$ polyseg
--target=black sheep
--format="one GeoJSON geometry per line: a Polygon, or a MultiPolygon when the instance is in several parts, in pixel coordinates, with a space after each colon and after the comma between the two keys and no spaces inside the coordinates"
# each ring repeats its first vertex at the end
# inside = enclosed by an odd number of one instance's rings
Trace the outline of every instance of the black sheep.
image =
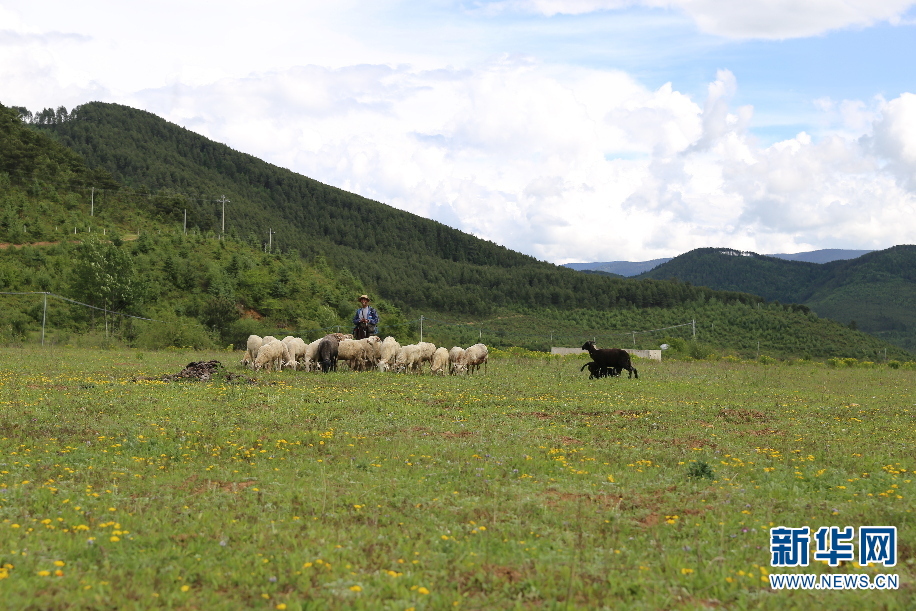
{"type": "Polygon", "coordinates": [[[326,373],[333,370],[336,371],[338,357],[339,341],[335,335],[329,334],[324,337],[319,343],[317,350],[317,359],[320,364],[321,370],[326,373]]]}
{"type": "Polygon", "coordinates": [[[619,376],[621,370],[614,369],[610,369],[599,364],[599,363],[593,361],[584,364],[580,371],[583,371],[587,366],[590,372],[589,379],[597,379],[609,376],[619,376]]]}
{"type": "Polygon", "coordinates": [[[638,379],[638,371],[632,366],[630,356],[625,350],[613,348],[611,349],[598,349],[593,341],[588,341],[583,344],[582,349],[588,351],[595,364],[599,367],[613,370],[619,373],[626,369],[629,373],[628,377],[634,377],[638,379]]]}

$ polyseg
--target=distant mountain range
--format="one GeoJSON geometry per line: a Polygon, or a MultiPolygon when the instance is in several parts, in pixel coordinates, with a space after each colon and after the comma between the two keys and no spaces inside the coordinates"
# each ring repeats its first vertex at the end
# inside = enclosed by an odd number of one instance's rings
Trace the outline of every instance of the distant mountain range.
{"type": "MultiPolygon", "coordinates": [[[[579,271],[594,271],[610,273],[625,277],[632,277],[649,271],[672,260],[672,258],[662,258],[639,262],[622,261],[604,262],[578,263],[569,263],[564,266],[579,271]]],[[[784,253],[763,255],[788,260],[822,264],[838,260],[846,260],[853,259],[874,251],[868,250],[828,249],[789,254],[784,253]]]]}
{"type": "MultiPolygon", "coordinates": [[[[672,279],[718,290],[747,292],[772,301],[805,305],[820,316],[829,318],[871,334],[909,350],[916,348],[916,245],[900,245],[885,250],[875,251],[850,259],[837,258],[825,263],[813,263],[721,248],[706,248],[690,251],[637,276],[641,279],[672,279]]],[[[834,253],[854,253],[862,251],[834,251],[834,253]]]]}

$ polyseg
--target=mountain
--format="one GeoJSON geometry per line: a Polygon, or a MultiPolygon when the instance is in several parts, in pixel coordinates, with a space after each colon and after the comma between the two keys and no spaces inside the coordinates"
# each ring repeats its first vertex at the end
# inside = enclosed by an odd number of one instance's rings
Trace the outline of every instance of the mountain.
{"type": "MultiPolygon", "coordinates": [[[[154,332],[149,324],[126,321],[115,329],[129,344],[150,346],[243,343],[247,333],[314,336],[331,327],[347,328],[355,295],[370,291],[382,314],[384,332],[414,342],[422,313],[425,336],[439,343],[468,345],[481,339],[494,346],[518,345],[539,349],[555,345],[580,345],[583,338],[597,337],[600,344],[650,348],[666,342],[697,357],[713,352],[755,356],[757,341],[769,356],[853,356],[860,359],[913,358],[901,349],[817,315],[804,305],[781,305],[747,293],[720,291],[671,280],[613,278],[602,272],[585,274],[536,260],[437,223],[331,187],[240,153],[144,112],[117,105],[92,103],[67,112],[42,113],[43,123],[24,126],[11,110],[0,106],[0,153],[0,189],[0,241],[25,246],[0,248],[0,284],[6,292],[50,291],[94,305],[167,322],[154,332]],[[226,232],[223,236],[221,195],[226,197],[226,232]]],[[[11,340],[41,329],[43,307],[30,296],[0,297],[0,335],[11,340]]],[[[81,333],[100,326],[103,316],[72,306],[48,308],[48,319],[60,333],[81,333]]]]}
{"type": "Polygon", "coordinates": [[[916,245],[900,245],[885,250],[870,252],[853,259],[833,261],[821,264],[787,260],[729,249],[704,248],[688,252],[640,276],[644,278],[673,278],[693,284],[722,290],[747,292],[784,303],[802,303],[818,314],[858,328],[909,350],[916,350],[916,245]]]}
{"type": "Polygon", "coordinates": [[[564,266],[579,271],[597,271],[615,274],[625,277],[635,276],[650,270],[663,263],[670,261],[670,258],[663,258],[640,262],[617,261],[611,262],[579,263],[568,263],[564,266]]]}
{"type": "Polygon", "coordinates": [[[870,250],[827,249],[789,254],[773,254],[767,255],[774,257],[789,260],[810,262],[811,263],[827,263],[838,260],[845,260],[857,258],[874,251],[870,250]]]}
{"type": "MultiPolygon", "coordinates": [[[[671,258],[662,258],[640,262],[618,261],[610,262],[568,263],[564,266],[579,271],[599,271],[611,273],[626,277],[631,277],[647,272],[656,267],[671,260],[671,258]]],[[[855,258],[874,251],[866,250],[822,249],[813,251],[790,254],[771,254],[767,256],[788,260],[815,263],[825,263],[833,261],[855,258]]]]}

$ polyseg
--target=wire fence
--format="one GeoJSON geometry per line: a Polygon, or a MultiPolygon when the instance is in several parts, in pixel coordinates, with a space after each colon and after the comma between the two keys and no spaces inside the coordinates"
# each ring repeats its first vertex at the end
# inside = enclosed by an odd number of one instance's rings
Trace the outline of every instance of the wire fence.
{"type": "MultiPolygon", "coordinates": [[[[506,341],[550,345],[566,343],[576,344],[584,339],[613,341],[619,338],[630,338],[635,348],[638,336],[645,336],[687,327],[691,327],[692,337],[696,338],[696,319],[690,322],[653,329],[631,330],[599,330],[591,329],[573,332],[554,332],[534,331],[528,332],[484,327],[478,324],[450,322],[423,316],[393,324],[381,324],[376,328],[379,335],[412,333],[418,333],[421,342],[425,334],[441,334],[443,330],[463,333],[467,337],[476,334],[480,341],[506,341]]],[[[42,296],[41,343],[44,346],[48,320],[48,297],[90,310],[105,313],[107,332],[107,316],[157,323],[177,325],[199,325],[195,322],[169,321],[129,314],[86,303],[50,292],[22,292],[0,291],[0,295],[19,296],[42,296]]],[[[290,331],[300,336],[313,336],[334,332],[350,332],[349,324],[335,324],[327,326],[290,331]]]]}

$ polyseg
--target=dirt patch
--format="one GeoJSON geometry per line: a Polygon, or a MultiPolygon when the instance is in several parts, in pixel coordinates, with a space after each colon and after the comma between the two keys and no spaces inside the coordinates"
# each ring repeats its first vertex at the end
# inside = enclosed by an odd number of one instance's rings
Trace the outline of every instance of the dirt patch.
{"type": "Polygon", "coordinates": [[[533,416],[539,419],[549,419],[553,416],[544,412],[515,412],[517,413],[506,414],[511,417],[516,417],[533,416]]]}
{"type": "Polygon", "coordinates": [[[583,442],[575,438],[564,436],[560,438],[561,444],[566,445],[583,445],[583,442]]]}
{"type": "Polygon", "coordinates": [[[765,414],[756,410],[748,409],[736,409],[724,408],[716,416],[730,423],[747,423],[757,421],[765,421],[767,418],[765,414]]]}
{"type": "Polygon", "coordinates": [[[549,506],[554,506],[560,503],[578,502],[582,502],[596,505],[603,508],[615,507],[622,501],[623,497],[619,495],[605,494],[597,494],[575,493],[560,492],[553,490],[547,490],[546,493],[549,497],[545,503],[549,506]]]}
{"type": "Polygon", "coordinates": [[[778,436],[785,435],[785,431],[780,431],[776,429],[764,428],[765,429],[754,430],[743,433],[744,435],[757,436],[765,436],[774,435],[778,436]]]}
{"type": "Polygon", "coordinates": [[[482,565],[480,569],[493,576],[498,580],[508,581],[508,582],[513,583],[521,580],[522,575],[519,571],[512,567],[496,565],[482,565]]]}
{"type": "Polygon", "coordinates": [[[617,410],[611,413],[614,415],[628,418],[637,418],[641,416],[644,412],[637,411],[631,410],[617,410]]]}
{"type": "Polygon", "coordinates": [[[661,520],[660,515],[655,513],[651,513],[639,521],[639,524],[645,527],[652,527],[657,525],[661,520]]]}
{"type": "Polygon", "coordinates": [[[201,494],[215,490],[219,490],[224,492],[237,493],[249,487],[257,485],[257,480],[246,480],[238,482],[232,482],[208,479],[203,480],[196,475],[193,475],[176,487],[182,490],[188,490],[195,494],[201,494]]]}
{"type": "Polygon", "coordinates": [[[698,448],[706,447],[714,449],[718,446],[710,440],[694,436],[691,436],[683,438],[674,438],[666,440],[646,440],[666,443],[677,447],[698,448]]]}
{"type": "Polygon", "coordinates": [[[10,247],[19,248],[26,246],[46,246],[59,244],[59,242],[52,242],[44,241],[42,242],[37,242],[25,244],[0,243],[0,249],[6,249],[10,247]]]}
{"type": "Polygon", "coordinates": [[[474,433],[471,431],[464,430],[466,431],[460,431],[456,433],[448,431],[441,433],[441,436],[448,439],[459,438],[464,438],[472,436],[474,433]]]}
{"type": "Polygon", "coordinates": [[[255,310],[247,308],[243,308],[241,312],[241,318],[246,318],[255,320],[260,321],[265,317],[263,315],[255,310]]]}
{"type": "Polygon", "coordinates": [[[466,438],[474,435],[474,432],[468,430],[455,432],[451,431],[446,431],[438,432],[426,427],[420,426],[414,426],[407,429],[407,430],[413,433],[418,433],[424,435],[434,435],[449,439],[466,438]]]}

